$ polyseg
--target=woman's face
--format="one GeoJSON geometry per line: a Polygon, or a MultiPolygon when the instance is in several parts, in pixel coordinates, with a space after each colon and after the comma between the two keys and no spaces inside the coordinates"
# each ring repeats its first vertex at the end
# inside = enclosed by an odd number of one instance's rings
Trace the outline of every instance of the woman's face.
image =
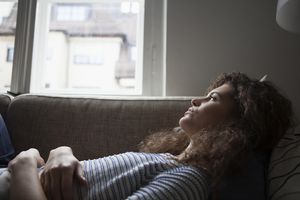
{"type": "Polygon", "coordinates": [[[232,94],[233,90],[232,86],[228,84],[223,84],[223,85],[210,91],[208,95],[204,97],[200,97],[192,100],[191,103],[192,106],[185,112],[183,117],[179,121],[180,126],[188,135],[192,135],[197,132],[203,129],[207,128],[212,127],[225,120],[231,117],[232,112],[234,107],[234,102],[232,98],[232,94]]]}

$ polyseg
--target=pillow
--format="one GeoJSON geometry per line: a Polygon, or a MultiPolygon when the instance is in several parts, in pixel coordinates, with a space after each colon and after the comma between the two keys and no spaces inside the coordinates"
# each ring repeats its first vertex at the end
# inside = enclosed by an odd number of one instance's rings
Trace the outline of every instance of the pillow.
{"type": "Polygon", "coordinates": [[[269,168],[268,178],[269,186],[268,199],[273,200],[289,200],[300,199],[300,134],[289,134],[284,137],[274,149],[272,153],[269,168]]]}
{"type": "Polygon", "coordinates": [[[5,123],[1,115],[0,116],[0,167],[6,167],[9,161],[14,154],[14,149],[11,142],[10,137],[7,130],[5,123]]]}

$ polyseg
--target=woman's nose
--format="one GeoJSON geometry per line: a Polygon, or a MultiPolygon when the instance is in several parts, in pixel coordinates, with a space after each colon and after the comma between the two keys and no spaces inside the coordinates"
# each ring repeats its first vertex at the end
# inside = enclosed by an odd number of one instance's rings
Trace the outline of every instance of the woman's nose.
{"type": "Polygon", "coordinates": [[[204,98],[203,98],[199,97],[201,98],[196,98],[191,100],[191,105],[194,106],[200,106],[204,98]]]}

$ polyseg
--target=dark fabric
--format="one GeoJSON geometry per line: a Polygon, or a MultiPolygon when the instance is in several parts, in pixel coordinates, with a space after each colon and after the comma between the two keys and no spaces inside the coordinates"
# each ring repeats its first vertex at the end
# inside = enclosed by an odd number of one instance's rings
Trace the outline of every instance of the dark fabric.
{"type": "Polygon", "coordinates": [[[258,155],[252,155],[249,159],[247,163],[246,161],[245,167],[241,172],[233,175],[228,175],[223,177],[218,187],[217,192],[217,199],[220,200],[265,200],[267,195],[266,194],[266,171],[268,164],[268,156],[260,154],[258,155]]]}
{"type": "Polygon", "coordinates": [[[11,101],[11,97],[8,95],[4,94],[0,94],[0,113],[2,116],[5,122],[6,118],[6,113],[9,105],[11,101]]]}
{"type": "Polygon", "coordinates": [[[14,154],[14,149],[11,142],[10,137],[7,130],[5,123],[1,115],[0,116],[0,167],[6,167],[8,163],[14,154]]]}

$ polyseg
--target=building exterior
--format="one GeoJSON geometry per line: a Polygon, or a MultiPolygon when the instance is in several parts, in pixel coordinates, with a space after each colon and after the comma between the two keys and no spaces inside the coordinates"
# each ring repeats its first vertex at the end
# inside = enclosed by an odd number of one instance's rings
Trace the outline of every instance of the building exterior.
{"type": "MultiPolygon", "coordinates": [[[[39,89],[91,89],[116,90],[124,88],[134,88],[135,71],[136,63],[136,55],[132,55],[136,52],[137,18],[136,13],[128,12],[122,12],[122,3],[114,2],[104,4],[94,3],[82,3],[78,4],[64,3],[52,3],[51,8],[49,30],[38,30],[38,32],[43,31],[47,34],[44,49],[35,49],[34,53],[40,61],[36,67],[41,67],[39,75],[40,82],[39,89]]],[[[0,25],[0,70],[1,76],[0,87],[9,88],[12,65],[14,36],[16,24],[17,5],[16,4],[7,18],[3,19],[0,25]]]]}
{"type": "Polygon", "coordinates": [[[14,36],[16,24],[17,8],[17,4],[14,4],[11,8],[11,10],[6,18],[1,18],[0,29],[0,91],[5,91],[9,90],[12,70],[13,55],[14,49],[14,36]]]}

